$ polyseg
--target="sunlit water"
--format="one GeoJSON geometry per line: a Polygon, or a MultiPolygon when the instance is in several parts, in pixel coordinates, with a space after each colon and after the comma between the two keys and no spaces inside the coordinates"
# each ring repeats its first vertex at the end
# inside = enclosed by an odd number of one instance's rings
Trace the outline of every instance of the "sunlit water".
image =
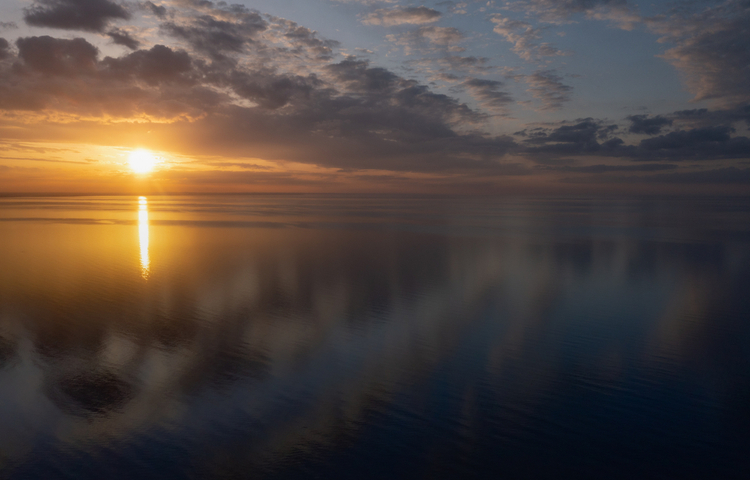
{"type": "Polygon", "coordinates": [[[13,479],[500,478],[750,478],[750,199],[478,198],[273,196],[0,198],[0,477],[13,479]]]}

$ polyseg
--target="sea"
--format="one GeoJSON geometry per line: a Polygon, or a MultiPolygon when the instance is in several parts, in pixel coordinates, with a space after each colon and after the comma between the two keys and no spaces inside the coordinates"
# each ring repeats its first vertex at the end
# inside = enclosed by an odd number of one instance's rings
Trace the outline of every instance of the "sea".
{"type": "Polygon", "coordinates": [[[259,195],[0,197],[0,479],[229,479],[750,479],[750,197],[505,196],[291,195],[259,195]]]}

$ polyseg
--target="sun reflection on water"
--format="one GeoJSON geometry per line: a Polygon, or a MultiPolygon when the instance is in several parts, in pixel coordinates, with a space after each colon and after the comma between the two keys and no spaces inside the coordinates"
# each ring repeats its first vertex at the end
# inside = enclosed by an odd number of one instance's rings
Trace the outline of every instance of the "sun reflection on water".
{"type": "Polygon", "coordinates": [[[149,245],[149,229],[148,206],[147,198],[141,196],[139,199],[139,215],[138,219],[139,231],[140,256],[141,274],[144,279],[149,278],[150,268],[149,245]]]}

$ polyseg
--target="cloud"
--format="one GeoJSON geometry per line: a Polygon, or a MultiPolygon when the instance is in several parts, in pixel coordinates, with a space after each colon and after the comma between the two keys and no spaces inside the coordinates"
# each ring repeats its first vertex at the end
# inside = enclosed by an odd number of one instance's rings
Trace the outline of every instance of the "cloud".
{"type": "Polygon", "coordinates": [[[283,34],[283,38],[288,41],[296,53],[303,53],[319,61],[328,61],[332,59],[333,55],[333,49],[341,45],[338,41],[320,38],[316,31],[306,28],[288,20],[280,19],[274,17],[275,22],[282,26],[284,30],[283,34]]]}
{"type": "Polygon", "coordinates": [[[96,47],[81,38],[71,39],[59,39],[47,36],[33,37],[19,38],[16,43],[19,53],[19,57],[27,67],[42,74],[54,76],[77,76],[95,73],[98,51],[96,47]]]}
{"type": "Polygon", "coordinates": [[[721,125],[732,125],[739,122],[743,122],[750,127],[750,104],[746,105],[742,105],[726,109],[710,110],[706,108],[685,110],[677,111],[670,115],[673,120],[693,127],[701,127],[721,125]]]}
{"type": "Polygon", "coordinates": [[[140,50],[118,58],[107,57],[99,63],[99,72],[104,78],[121,80],[121,81],[133,79],[155,86],[165,83],[172,83],[195,84],[198,73],[194,69],[192,60],[187,52],[180,50],[174,50],[163,45],[157,45],[148,50],[140,50]]]}
{"type": "Polygon", "coordinates": [[[135,38],[127,31],[119,28],[114,28],[107,32],[107,36],[109,36],[115,44],[122,45],[132,50],[138,49],[140,42],[135,38]]]}
{"type": "MultiPolygon", "coordinates": [[[[352,57],[334,60],[336,43],[297,23],[237,6],[203,3],[192,8],[165,10],[161,17],[144,17],[161,25],[161,44],[145,47],[131,42],[131,52],[105,57],[89,38],[21,37],[14,48],[5,40],[0,46],[0,109],[9,114],[3,121],[26,133],[39,124],[33,135],[41,141],[132,143],[132,138],[146,138],[156,148],[194,156],[228,157],[233,164],[252,157],[285,164],[293,162],[322,169],[342,169],[348,172],[441,175],[475,179],[509,175],[539,175],[551,178],[560,173],[595,175],[634,172],[659,176],[682,160],[712,162],[712,169],[725,168],[733,160],[750,158],[750,142],[739,125],[750,124],[750,106],[741,105],[723,109],[694,109],[659,115],[632,115],[617,122],[589,118],[527,127],[514,138],[484,131],[492,115],[505,115],[514,101],[505,82],[483,78],[490,67],[486,57],[452,55],[449,51],[465,38],[458,29],[423,25],[396,37],[414,48],[435,48],[439,54],[428,60],[451,76],[454,86],[474,96],[481,111],[394,70],[352,57]],[[625,141],[616,135],[627,131],[648,137],[625,141]],[[23,124],[11,118],[26,111],[23,124]],[[550,167],[531,169],[533,163],[550,167]]],[[[506,75],[527,85],[528,91],[546,109],[557,109],[570,100],[572,89],[557,70],[543,69],[527,75],[506,75]]],[[[132,27],[109,27],[97,33],[131,35],[132,27]]],[[[237,172],[223,172],[228,180],[237,172]]]]}
{"type": "Polygon", "coordinates": [[[273,68],[278,65],[289,67],[293,63],[301,70],[309,69],[314,63],[325,63],[333,59],[335,55],[334,49],[339,46],[339,42],[320,37],[317,32],[286,19],[261,13],[238,5],[219,4],[208,11],[203,11],[197,15],[176,15],[161,24],[161,31],[168,35],[187,42],[195,52],[209,57],[214,60],[223,60],[230,59],[262,63],[267,68],[273,68]]]}
{"type": "Polygon", "coordinates": [[[399,35],[389,35],[385,38],[399,45],[404,46],[405,54],[410,54],[413,50],[426,51],[434,50],[436,46],[437,48],[454,52],[464,51],[464,49],[455,45],[466,39],[464,35],[458,28],[450,27],[423,26],[415,30],[399,35]]]}
{"type": "Polygon", "coordinates": [[[412,71],[424,74],[432,81],[442,81],[450,83],[466,80],[466,75],[483,75],[497,69],[490,64],[490,59],[486,57],[467,56],[453,55],[447,52],[445,52],[437,57],[425,57],[404,62],[412,71]]]}
{"type": "Polygon", "coordinates": [[[362,19],[362,23],[369,25],[395,26],[397,25],[412,24],[417,25],[431,23],[439,20],[442,14],[439,11],[423,6],[417,7],[402,7],[391,9],[380,9],[365,15],[362,19]]]}
{"type": "Polygon", "coordinates": [[[682,130],[671,132],[667,134],[645,139],[640,142],[639,149],[646,155],[650,154],[677,160],[693,159],[738,158],[750,158],[750,140],[746,137],[731,137],[735,130],[727,125],[720,126],[697,128],[689,130],[682,130]]]}
{"type": "Polygon", "coordinates": [[[627,7],[627,0],[522,0],[508,3],[507,8],[514,11],[520,11],[533,15],[542,21],[555,24],[567,23],[571,21],[571,17],[577,14],[584,14],[591,18],[614,21],[626,29],[630,29],[634,23],[641,19],[627,7]]]}
{"type": "Polygon", "coordinates": [[[562,78],[553,70],[543,70],[530,75],[522,75],[518,77],[527,83],[530,88],[526,90],[542,103],[542,110],[556,110],[562,108],[564,103],[570,101],[570,94],[573,88],[563,83],[562,78]]]}
{"type": "Polygon", "coordinates": [[[257,11],[244,11],[238,14],[231,20],[226,20],[210,15],[203,15],[180,22],[169,21],[162,24],[161,29],[169,35],[180,38],[188,42],[194,50],[206,53],[214,57],[219,57],[228,52],[238,53],[242,51],[247,44],[254,42],[257,35],[268,28],[268,24],[257,11]]]}
{"type": "MultiPolygon", "coordinates": [[[[750,11],[745,0],[727,0],[715,3],[686,3],[676,6],[664,14],[649,17],[641,15],[624,0],[523,0],[508,4],[509,9],[526,13],[543,22],[559,24],[571,22],[574,15],[583,14],[586,18],[613,22],[620,28],[631,30],[638,24],[661,36],[659,42],[672,45],[660,56],[681,72],[687,89],[693,94],[696,101],[705,100],[712,101],[715,107],[726,108],[750,103],[750,70],[746,66],[750,64],[750,31],[746,28],[750,21],[750,11]]],[[[513,50],[525,59],[542,58],[546,54],[537,50],[534,44],[540,32],[527,22],[509,19],[495,14],[491,19],[496,24],[495,31],[514,44],[513,50]]],[[[553,46],[542,44],[550,55],[561,54],[553,46]]]]}
{"type": "Polygon", "coordinates": [[[95,32],[101,32],[105,31],[110,22],[116,20],[126,20],[130,18],[130,14],[121,4],[108,0],[35,0],[32,6],[24,9],[24,19],[28,25],[40,27],[44,27],[95,32]]]}
{"type": "Polygon", "coordinates": [[[499,15],[493,15],[489,20],[495,24],[493,31],[501,36],[514,45],[512,51],[522,58],[529,61],[533,60],[537,60],[543,57],[566,55],[550,43],[540,43],[536,42],[541,38],[541,29],[535,28],[528,22],[515,20],[499,15]]]}
{"type": "Polygon", "coordinates": [[[530,146],[534,146],[530,151],[568,155],[583,154],[602,151],[603,145],[598,142],[604,139],[607,146],[614,147],[622,143],[621,139],[609,139],[610,134],[617,129],[617,125],[611,124],[607,125],[592,118],[580,119],[571,125],[564,124],[556,128],[538,128],[527,131],[518,132],[517,135],[525,137],[524,143],[530,146]]]}
{"type": "Polygon", "coordinates": [[[260,107],[270,110],[278,109],[296,101],[309,100],[321,83],[315,76],[304,77],[290,74],[279,74],[269,71],[261,71],[251,72],[236,70],[210,72],[216,84],[230,88],[239,97],[252,101],[260,107]]]}
{"type": "Polygon", "coordinates": [[[143,7],[150,11],[153,14],[159,18],[164,18],[167,13],[167,8],[161,5],[157,5],[150,1],[146,1],[148,2],[142,3],[143,7]]]}
{"type": "Polygon", "coordinates": [[[692,15],[678,14],[662,19],[654,20],[649,23],[650,28],[663,36],[661,41],[675,44],[661,56],[682,72],[689,91],[695,95],[695,100],[711,100],[719,106],[735,106],[750,102],[750,44],[750,10],[747,6],[747,1],[739,0],[731,0],[714,7],[710,7],[692,15]]]}
{"type": "Polygon", "coordinates": [[[18,56],[15,62],[0,66],[0,110],[27,110],[60,117],[71,116],[75,118],[81,116],[115,121],[139,116],[156,120],[197,117],[205,113],[212,103],[220,104],[222,95],[203,82],[203,74],[185,52],[158,45],[149,50],[139,50],[118,58],[107,57],[99,61],[97,48],[82,38],[62,39],[43,36],[17,39],[18,56]]]}
{"type": "MultiPolygon", "coordinates": [[[[638,24],[661,36],[659,42],[672,45],[660,56],[681,72],[687,89],[693,94],[696,101],[705,100],[712,101],[715,107],[726,108],[747,104],[750,100],[750,49],[746,48],[750,41],[750,11],[745,0],[726,0],[716,4],[688,3],[673,8],[666,14],[649,17],[641,15],[630,7],[625,0],[525,0],[509,4],[510,9],[531,14],[540,21],[552,23],[568,23],[575,14],[585,14],[587,18],[614,22],[618,27],[630,30],[638,24]]],[[[514,44],[514,51],[526,59],[545,56],[534,49],[534,42],[540,33],[531,24],[495,15],[491,20],[496,23],[495,31],[514,44]]],[[[559,54],[553,47],[547,53],[559,54]]]]}
{"type": "Polygon", "coordinates": [[[443,1],[436,4],[442,7],[447,7],[449,13],[456,15],[462,15],[467,14],[468,3],[466,2],[443,1]]]}
{"type": "Polygon", "coordinates": [[[449,45],[457,43],[461,41],[466,37],[457,29],[453,27],[441,27],[429,26],[427,27],[420,27],[416,32],[417,36],[422,39],[428,39],[432,44],[439,45],[449,45]]]}
{"type": "Polygon", "coordinates": [[[679,130],[645,139],[634,145],[628,145],[620,138],[613,136],[618,130],[618,125],[588,118],[569,125],[567,123],[555,128],[538,127],[534,129],[517,132],[526,146],[526,152],[533,158],[543,160],[553,158],[577,156],[592,156],[627,158],[634,161],[711,161],[750,158],[750,138],[742,136],[732,136],[734,129],[726,125],[679,130]]]}
{"type": "Polygon", "coordinates": [[[653,135],[661,133],[663,127],[673,125],[673,120],[659,115],[649,118],[649,115],[631,115],[625,118],[631,122],[629,129],[629,132],[642,134],[653,135]]]}
{"type": "Polygon", "coordinates": [[[5,39],[1,37],[0,38],[0,60],[2,60],[11,56],[10,50],[10,46],[9,42],[5,39]]]}
{"type": "Polygon", "coordinates": [[[436,63],[443,68],[454,71],[474,73],[472,72],[485,72],[493,69],[489,64],[491,59],[484,57],[451,55],[446,55],[435,60],[436,63]]]}
{"type": "Polygon", "coordinates": [[[505,112],[509,105],[514,102],[512,96],[506,92],[499,89],[504,86],[502,82],[491,80],[472,78],[463,82],[462,86],[466,88],[479,102],[484,108],[498,111],[505,112]]]}
{"type": "Polygon", "coordinates": [[[343,61],[339,63],[326,66],[325,70],[333,75],[338,82],[346,86],[347,90],[356,93],[383,93],[394,90],[404,81],[400,77],[385,68],[377,67],[370,67],[368,61],[351,59],[343,61]]]}
{"type": "MultiPolygon", "coordinates": [[[[500,170],[502,157],[515,145],[512,139],[502,136],[490,136],[475,132],[463,133],[457,128],[480,124],[486,117],[449,96],[431,92],[428,87],[366,62],[350,59],[323,67],[319,75],[304,76],[225,61],[208,62],[188,51],[158,45],[117,57],[99,58],[97,48],[83,39],[57,39],[50,37],[19,38],[16,67],[6,63],[0,73],[0,107],[4,110],[30,110],[106,119],[107,123],[120,118],[150,118],[153,135],[165,139],[174,138],[173,145],[195,152],[244,156],[251,151],[254,157],[314,164],[327,167],[422,172],[500,170]]],[[[93,134],[94,125],[87,124],[87,136],[111,139],[111,134],[93,134]]],[[[127,130],[124,126],[118,126],[118,133],[127,130]]]]}

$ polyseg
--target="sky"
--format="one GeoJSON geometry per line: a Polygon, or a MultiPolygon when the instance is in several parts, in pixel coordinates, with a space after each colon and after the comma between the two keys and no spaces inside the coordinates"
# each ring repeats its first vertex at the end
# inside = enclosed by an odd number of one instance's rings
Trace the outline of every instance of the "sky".
{"type": "Polygon", "coordinates": [[[272,192],[485,194],[522,193],[750,193],[750,0],[713,1],[547,0],[420,1],[390,0],[265,0],[230,3],[201,0],[135,1],[101,0],[6,0],[0,4],[0,194],[40,193],[117,194],[272,192]],[[153,168],[133,168],[133,153],[152,162],[153,168]]]}

